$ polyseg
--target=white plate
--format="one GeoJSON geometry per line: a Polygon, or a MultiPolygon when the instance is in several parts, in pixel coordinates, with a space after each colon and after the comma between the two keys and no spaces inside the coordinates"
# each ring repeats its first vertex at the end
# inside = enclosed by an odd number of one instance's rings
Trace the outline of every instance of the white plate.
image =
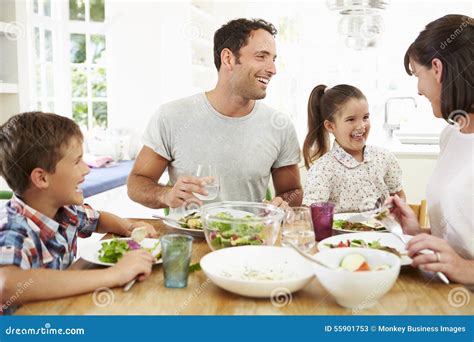
{"type": "MultiPolygon", "coordinates": [[[[168,226],[176,229],[195,237],[204,238],[205,236],[203,229],[195,229],[185,228],[181,226],[176,222],[163,219],[163,222],[168,226]]],[[[224,211],[230,214],[235,218],[238,218],[250,215],[254,216],[254,214],[245,211],[230,209],[216,208],[213,213],[223,212],[224,211]]],[[[190,210],[188,211],[178,211],[174,213],[170,213],[167,217],[169,217],[178,220],[196,211],[197,210],[190,210]]]]}
{"type": "Polygon", "coordinates": [[[230,292],[249,297],[265,298],[272,297],[287,296],[291,293],[300,290],[314,277],[313,267],[291,248],[267,246],[239,246],[241,247],[224,248],[205,255],[200,262],[201,268],[210,279],[218,286],[230,292]],[[247,276],[250,272],[253,276],[247,276]]]}
{"type": "MultiPolygon", "coordinates": [[[[359,215],[361,213],[338,213],[340,214],[335,214],[333,220],[346,220],[350,217],[355,215],[359,215]]],[[[334,228],[334,226],[332,229],[337,232],[352,233],[359,233],[362,231],[358,231],[345,229],[334,228]]],[[[376,232],[389,232],[386,230],[379,230],[377,231],[373,231],[376,232]]],[[[370,232],[372,231],[368,231],[366,232],[370,232]]]]}
{"type": "MultiPolygon", "coordinates": [[[[81,250],[81,258],[89,262],[100,265],[107,266],[112,266],[116,264],[104,262],[99,259],[99,252],[102,247],[102,243],[111,241],[114,239],[105,239],[103,240],[95,241],[95,242],[84,245],[83,250],[81,250]]],[[[140,244],[144,248],[153,248],[160,239],[145,238],[140,244]]],[[[161,250],[161,246],[159,246],[153,251],[153,255],[157,255],[161,250]]],[[[159,264],[163,262],[161,258],[155,261],[155,264],[159,264]]],[[[120,238],[120,240],[132,240],[129,238],[120,238]]]]}
{"type": "MultiPolygon", "coordinates": [[[[340,242],[345,242],[348,240],[363,240],[368,243],[368,242],[379,241],[382,245],[397,249],[401,256],[401,265],[403,266],[412,264],[412,259],[407,256],[407,251],[404,244],[393,234],[374,232],[352,232],[354,233],[336,235],[325,239],[319,242],[317,246],[318,250],[322,251],[323,250],[331,248],[325,244],[337,244],[340,242]]],[[[408,235],[403,235],[408,242],[413,236],[408,235]]]]}
{"type": "MultiPolygon", "coordinates": [[[[204,238],[204,231],[201,229],[195,229],[185,228],[181,226],[177,223],[176,222],[163,219],[163,222],[168,226],[176,229],[186,233],[189,235],[196,237],[204,238]]],[[[191,210],[193,211],[171,213],[167,216],[169,217],[178,220],[187,215],[188,215],[193,212],[196,212],[196,210],[191,210]]]]}

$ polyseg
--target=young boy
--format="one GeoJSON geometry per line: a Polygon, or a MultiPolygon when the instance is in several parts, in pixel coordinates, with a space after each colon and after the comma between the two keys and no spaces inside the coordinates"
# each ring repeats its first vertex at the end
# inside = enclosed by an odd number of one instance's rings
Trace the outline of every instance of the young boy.
{"type": "Polygon", "coordinates": [[[107,212],[97,212],[83,202],[83,195],[80,186],[89,170],[82,158],[83,151],[82,146],[83,138],[80,129],[72,120],[58,115],[39,112],[32,112],[17,115],[9,119],[4,125],[0,126],[0,172],[15,193],[12,199],[0,208],[0,300],[2,304],[0,314],[10,314],[22,303],[32,301],[59,298],[93,291],[100,287],[111,287],[122,286],[136,277],[141,281],[149,276],[154,259],[150,253],[142,250],[134,251],[125,254],[114,267],[94,270],[71,270],[65,271],[74,261],[77,245],[77,236],[86,237],[95,232],[130,236],[132,230],[138,226],[147,226],[150,236],[157,236],[152,226],[141,222],[132,223],[107,212]],[[24,283],[32,284],[26,289],[18,291],[24,283]]]}

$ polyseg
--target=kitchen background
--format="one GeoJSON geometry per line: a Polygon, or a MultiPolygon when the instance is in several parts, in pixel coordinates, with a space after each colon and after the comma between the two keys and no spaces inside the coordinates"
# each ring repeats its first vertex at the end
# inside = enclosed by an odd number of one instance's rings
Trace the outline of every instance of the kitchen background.
{"type": "MultiPolygon", "coordinates": [[[[396,154],[404,171],[404,187],[410,202],[416,203],[425,197],[425,186],[439,150],[438,141],[439,133],[446,123],[433,119],[430,103],[417,95],[416,78],[407,76],[403,64],[403,56],[408,46],[428,22],[449,13],[473,15],[473,2],[460,0],[324,1],[199,1],[41,0],[0,0],[0,124],[16,113],[31,110],[50,111],[73,118],[83,128],[89,153],[108,154],[117,159],[132,159],[140,147],[139,138],[155,109],[162,103],[212,88],[216,81],[216,71],[213,64],[212,41],[214,31],[227,21],[239,17],[262,18],[273,23],[279,31],[277,38],[277,75],[273,78],[264,101],[289,116],[295,124],[301,145],[306,132],[306,111],[308,95],[315,84],[324,83],[330,86],[345,83],[356,85],[367,95],[370,107],[372,127],[369,143],[385,146],[396,154]]],[[[89,199],[102,208],[130,216],[143,215],[143,209],[127,200],[124,186],[89,199]]]]}

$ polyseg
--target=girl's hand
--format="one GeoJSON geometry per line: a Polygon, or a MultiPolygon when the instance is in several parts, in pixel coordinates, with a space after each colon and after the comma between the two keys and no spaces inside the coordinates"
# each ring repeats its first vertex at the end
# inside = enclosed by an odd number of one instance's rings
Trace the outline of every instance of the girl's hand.
{"type": "Polygon", "coordinates": [[[265,200],[262,202],[266,203],[271,204],[283,210],[286,210],[290,208],[289,204],[280,197],[276,197],[269,201],[265,200]]]}
{"type": "Polygon", "coordinates": [[[411,235],[415,235],[420,233],[421,231],[418,220],[416,216],[413,211],[407,203],[397,195],[388,198],[385,203],[387,205],[391,204],[393,206],[390,211],[391,213],[400,224],[402,226],[404,233],[411,235]]]}
{"type": "Polygon", "coordinates": [[[132,231],[136,228],[146,227],[146,237],[153,238],[159,237],[155,229],[151,224],[141,221],[136,221],[134,222],[128,221],[127,220],[128,224],[126,231],[125,236],[130,237],[132,231]]]}
{"type": "Polygon", "coordinates": [[[467,260],[458,255],[446,241],[440,238],[427,234],[419,234],[411,239],[407,245],[408,255],[413,259],[412,266],[417,267],[425,271],[436,272],[443,272],[450,280],[464,284],[474,284],[474,260],[467,260]],[[434,254],[418,254],[425,249],[433,250],[434,254]]]}

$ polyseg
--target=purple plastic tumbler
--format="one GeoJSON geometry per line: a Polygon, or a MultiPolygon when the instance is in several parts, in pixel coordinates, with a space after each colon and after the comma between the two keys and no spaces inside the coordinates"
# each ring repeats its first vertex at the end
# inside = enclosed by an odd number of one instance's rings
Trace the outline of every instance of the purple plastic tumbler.
{"type": "Polygon", "coordinates": [[[335,204],[331,202],[317,202],[310,205],[313,225],[316,238],[316,241],[320,241],[331,236],[332,236],[332,228],[335,204]]]}

